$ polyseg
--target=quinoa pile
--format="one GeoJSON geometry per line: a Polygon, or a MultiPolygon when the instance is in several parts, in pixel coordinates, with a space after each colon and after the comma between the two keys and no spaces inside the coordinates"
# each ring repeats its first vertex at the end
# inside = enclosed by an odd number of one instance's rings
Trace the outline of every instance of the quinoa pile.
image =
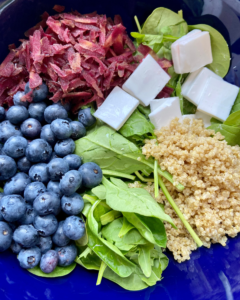
{"type": "MultiPolygon", "coordinates": [[[[221,133],[216,133],[212,130],[205,129],[201,119],[195,120],[185,119],[181,124],[177,118],[171,122],[170,127],[164,127],[160,130],[155,132],[158,140],[147,140],[145,145],[142,149],[143,153],[147,158],[151,156],[158,160],[159,164],[163,170],[167,170],[173,175],[174,185],[165,180],[166,187],[183,214],[200,238],[206,247],[210,247],[212,243],[219,243],[224,246],[226,245],[227,235],[234,238],[240,230],[240,146],[228,146],[221,133]],[[178,182],[185,186],[184,192],[178,192],[175,187],[178,182]]],[[[165,205],[165,212],[171,216],[178,230],[173,229],[170,224],[165,224],[168,240],[167,247],[173,254],[175,259],[180,262],[190,259],[191,252],[197,248],[195,243],[176,214],[169,204],[162,192],[160,190],[160,195],[156,200],[165,205]]],[[[154,186],[150,184],[146,188],[154,197],[154,186]]]]}

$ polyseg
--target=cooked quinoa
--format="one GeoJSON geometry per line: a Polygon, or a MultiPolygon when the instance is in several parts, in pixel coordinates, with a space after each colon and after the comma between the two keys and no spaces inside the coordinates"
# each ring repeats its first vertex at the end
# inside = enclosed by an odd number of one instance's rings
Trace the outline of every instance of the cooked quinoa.
{"type": "MultiPolygon", "coordinates": [[[[155,132],[157,140],[147,140],[145,145],[142,149],[143,153],[147,158],[151,156],[158,160],[159,164],[163,170],[167,170],[173,175],[174,185],[165,180],[164,181],[169,192],[185,217],[196,232],[206,247],[210,247],[212,243],[220,243],[225,247],[227,239],[227,235],[234,238],[240,230],[240,146],[228,146],[221,133],[216,133],[212,130],[205,129],[201,119],[195,120],[185,119],[181,124],[176,117],[171,123],[169,127],[164,127],[160,130],[155,132]],[[185,188],[182,192],[178,192],[175,186],[179,183],[183,184],[185,188]]],[[[175,259],[180,262],[190,259],[191,252],[197,248],[195,243],[160,190],[160,195],[156,200],[165,205],[165,212],[171,216],[178,230],[173,229],[170,224],[165,224],[168,240],[167,247],[173,254],[175,259]]],[[[154,198],[154,186],[149,184],[146,188],[154,198]]]]}

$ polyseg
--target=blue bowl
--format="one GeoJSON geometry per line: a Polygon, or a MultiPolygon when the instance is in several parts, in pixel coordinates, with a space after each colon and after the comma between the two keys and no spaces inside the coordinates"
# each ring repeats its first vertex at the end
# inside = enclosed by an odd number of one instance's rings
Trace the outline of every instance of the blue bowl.
{"type": "MultiPolygon", "coordinates": [[[[180,264],[173,260],[171,253],[167,253],[170,259],[170,263],[164,274],[164,279],[155,286],[139,292],[130,292],[103,278],[101,286],[96,286],[97,273],[88,271],[78,266],[70,275],[57,279],[49,279],[37,277],[20,268],[16,256],[9,252],[1,253],[0,258],[0,300],[51,300],[82,299],[81,297],[92,299],[136,300],[140,299],[149,300],[166,299],[177,300],[203,300],[207,299],[216,300],[225,299],[229,300],[240,299],[240,237],[228,240],[227,246],[223,247],[217,244],[208,249],[204,247],[194,252],[191,256],[191,260],[180,264]]],[[[74,8],[82,13],[96,11],[112,17],[116,14],[120,14],[129,32],[137,30],[132,17],[137,14],[141,24],[154,9],[161,6],[169,8],[175,11],[182,9],[184,17],[189,24],[196,24],[203,23],[211,25],[221,32],[230,46],[232,61],[230,69],[225,79],[239,86],[240,44],[240,2],[233,0],[145,0],[122,0],[118,1],[100,0],[77,1],[71,0],[66,1],[62,0],[37,0],[10,0],[4,1],[0,0],[0,62],[4,59],[8,52],[8,45],[13,43],[19,45],[18,39],[24,38],[24,32],[38,22],[42,13],[46,11],[50,14],[55,14],[52,8],[55,4],[64,5],[67,12],[74,8]]]]}

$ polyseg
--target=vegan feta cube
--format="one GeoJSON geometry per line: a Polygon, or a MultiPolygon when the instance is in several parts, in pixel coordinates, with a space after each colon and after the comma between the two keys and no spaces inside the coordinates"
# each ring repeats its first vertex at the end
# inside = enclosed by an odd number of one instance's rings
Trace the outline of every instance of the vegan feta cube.
{"type": "Polygon", "coordinates": [[[169,99],[170,98],[162,98],[160,99],[155,99],[150,101],[150,107],[152,113],[156,108],[157,108],[163,104],[163,103],[169,99]]]}
{"type": "Polygon", "coordinates": [[[108,96],[103,103],[97,110],[94,114],[95,117],[103,121],[114,129],[119,130],[124,124],[139,104],[138,100],[127,93],[120,88],[116,86],[108,96]]]}
{"type": "Polygon", "coordinates": [[[194,72],[189,75],[182,86],[182,95],[188,100],[197,106],[198,106],[199,103],[203,92],[208,80],[212,77],[217,79],[221,81],[223,81],[223,79],[209,69],[205,67],[201,69],[194,72]]]}
{"type": "Polygon", "coordinates": [[[200,111],[209,115],[221,121],[225,121],[229,115],[230,112],[239,91],[238,87],[222,80],[222,82],[212,76],[208,81],[203,92],[201,96],[200,102],[197,108],[199,112],[200,111]]]}
{"type": "Polygon", "coordinates": [[[212,62],[213,58],[212,57],[211,42],[209,32],[195,31],[194,34],[190,32],[190,33],[174,42],[171,47],[173,63],[175,72],[179,74],[187,73],[191,73],[199,69],[212,62]]]}
{"type": "Polygon", "coordinates": [[[157,130],[161,129],[164,126],[168,126],[173,119],[177,117],[181,120],[182,116],[180,108],[180,101],[178,97],[171,97],[160,106],[158,107],[152,112],[149,115],[150,120],[157,130]]]}
{"type": "Polygon", "coordinates": [[[122,86],[123,90],[139,100],[143,106],[147,106],[151,103],[149,102],[154,99],[164,87],[170,79],[170,76],[164,71],[150,54],[148,54],[139,65],[122,86]]]}

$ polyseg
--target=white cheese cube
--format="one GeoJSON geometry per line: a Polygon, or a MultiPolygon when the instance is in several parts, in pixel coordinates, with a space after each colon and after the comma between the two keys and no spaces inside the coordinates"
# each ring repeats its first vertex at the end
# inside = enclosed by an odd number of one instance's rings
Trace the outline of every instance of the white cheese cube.
{"type": "Polygon", "coordinates": [[[94,114],[95,117],[101,120],[116,130],[119,130],[127,120],[139,104],[139,101],[124,91],[120,88],[116,86],[108,96],[103,103],[97,110],[94,114]]]}
{"type": "Polygon", "coordinates": [[[166,101],[152,112],[149,115],[150,120],[157,130],[161,129],[161,127],[166,126],[168,126],[173,119],[177,117],[181,120],[182,116],[180,108],[180,101],[178,97],[172,97],[167,99],[169,100],[167,101],[166,101]]]}
{"type": "Polygon", "coordinates": [[[140,101],[142,105],[147,106],[151,103],[149,102],[154,99],[164,87],[170,79],[170,77],[159,65],[152,56],[148,54],[139,65],[136,69],[125,82],[122,87],[125,91],[140,101]]]}
{"type": "Polygon", "coordinates": [[[210,126],[211,126],[211,121],[210,121],[212,117],[211,116],[204,113],[200,111],[197,111],[195,114],[195,119],[202,119],[203,121],[203,123],[206,128],[210,126]]]}
{"type": "Polygon", "coordinates": [[[207,68],[205,67],[192,73],[188,76],[182,87],[182,95],[188,100],[197,106],[198,106],[199,103],[206,84],[211,77],[215,78],[221,81],[223,81],[223,79],[219,76],[207,68]]]}
{"type": "Polygon", "coordinates": [[[169,99],[170,98],[162,98],[160,99],[155,99],[150,101],[150,107],[152,113],[156,108],[157,108],[163,104],[163,103],[169,99]]]}
{"type": "Polygon", "coordinates": [[[211,77],[208,81],[203,92],[201,96],[200,102],[197,108],[198,110],[211,116],[221,121],[225,121],[229,115],[230,112],[238,93],[239,89],[238,87],[227,82],[218,80],[218,79],[211,77]]]}

